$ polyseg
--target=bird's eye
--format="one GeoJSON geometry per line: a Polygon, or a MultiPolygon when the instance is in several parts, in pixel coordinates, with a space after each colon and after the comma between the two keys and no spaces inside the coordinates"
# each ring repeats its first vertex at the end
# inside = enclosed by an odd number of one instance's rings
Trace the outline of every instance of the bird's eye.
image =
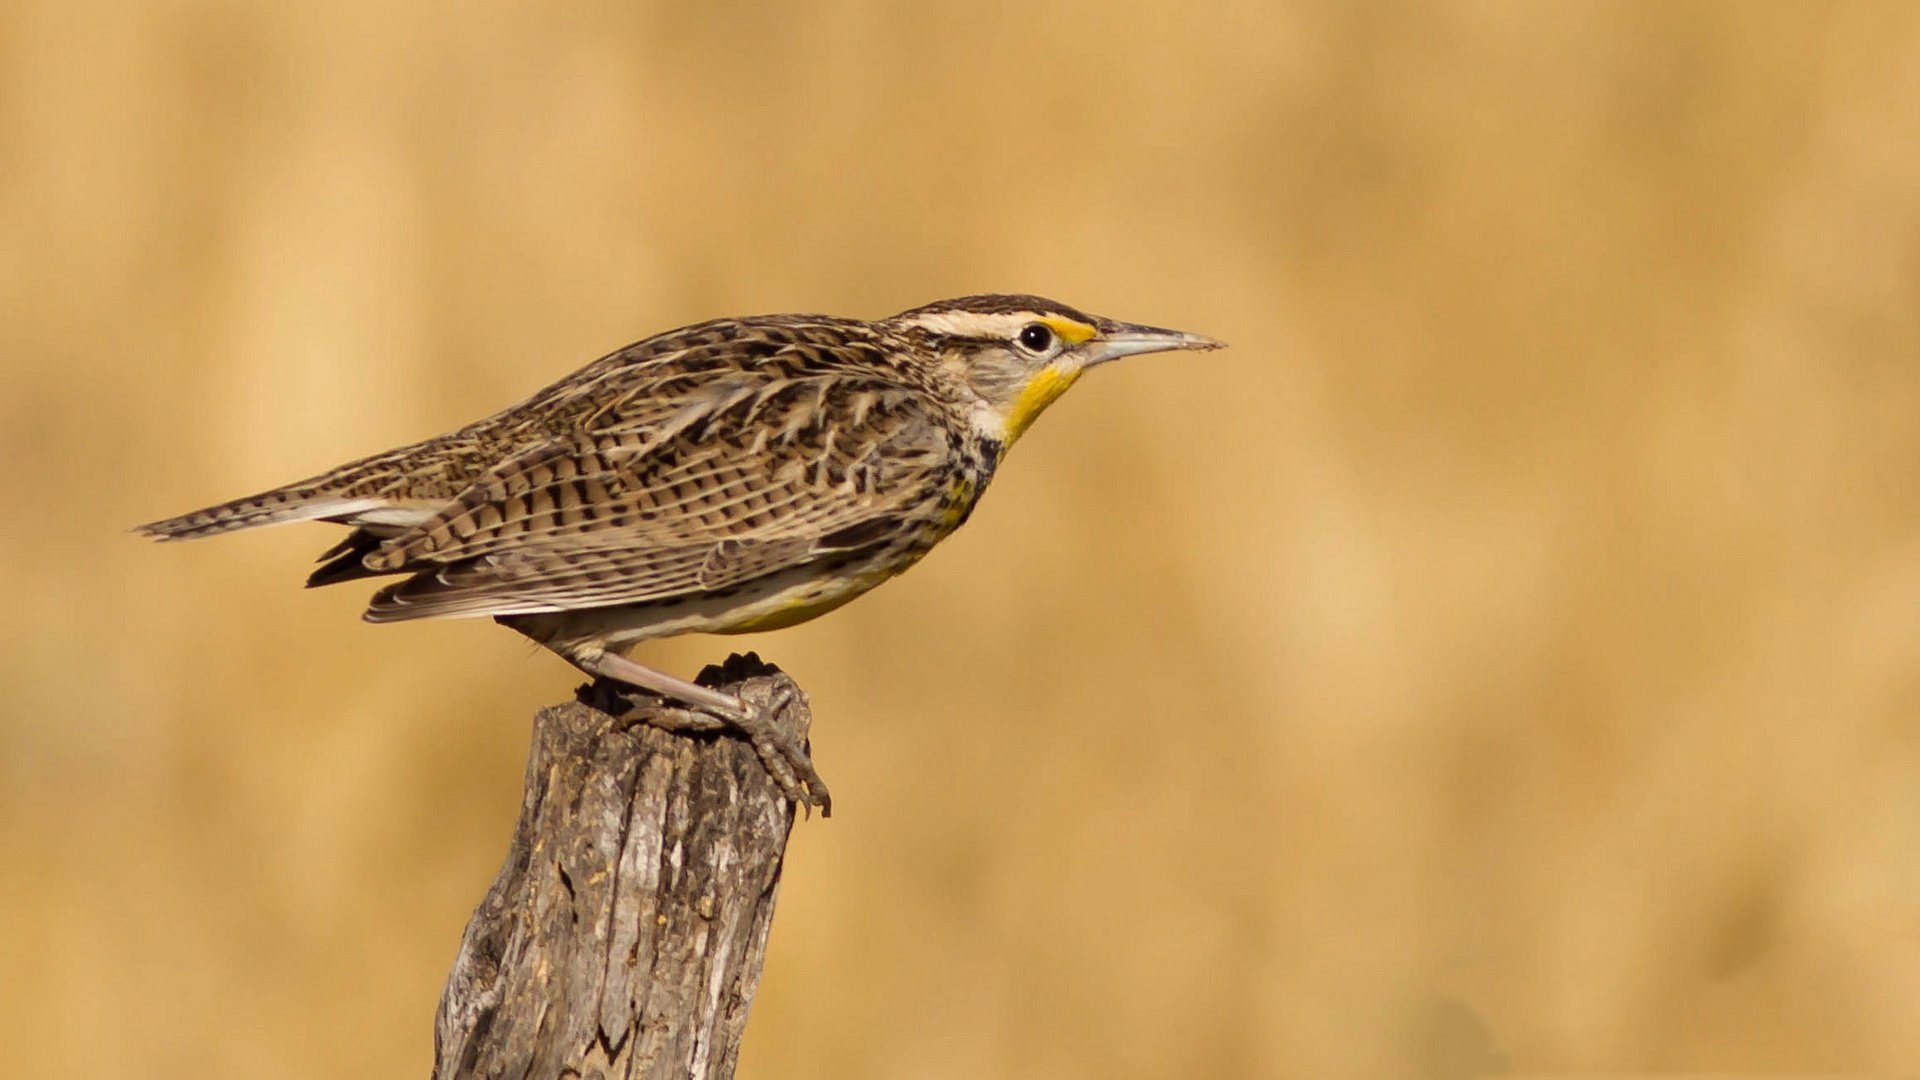
{"type": "Polygon", "coordinates": [[[1018,341],[1026,349],[1037,354],[1046,352],[1053,345],[1054,335],[1050,328],[1040,323],[1033,323],[1023,327],[1018,336],[1018,341]]]}

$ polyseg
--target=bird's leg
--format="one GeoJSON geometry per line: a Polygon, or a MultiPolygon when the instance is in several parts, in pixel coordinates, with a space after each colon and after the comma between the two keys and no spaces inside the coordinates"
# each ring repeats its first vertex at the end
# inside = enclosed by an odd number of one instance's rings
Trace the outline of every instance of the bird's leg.
{"type": "Polygon", "coordinates": [[[764,705],[756,706],[743,700],[645,666],[611,651],[575,659],[575,663],[589,673],[677,700],[696,708],[649,710],[648,721],[666,730],[707,732],[732,727],[746,736],[767,770],[788,799],[804,807],[820,806],[825,817],[831,814],[831,796],[800,741],[776,724],[777,719],[792,702],[792,691],[784,686],[764,705]]]}

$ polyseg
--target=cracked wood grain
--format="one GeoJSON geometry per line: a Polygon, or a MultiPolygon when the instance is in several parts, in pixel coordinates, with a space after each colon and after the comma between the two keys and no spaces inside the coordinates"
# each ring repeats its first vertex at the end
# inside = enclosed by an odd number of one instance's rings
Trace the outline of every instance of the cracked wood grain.
{"type": "MultiPolygon", "coordinates": [[[[748,1010],[759,980],[793,811],[747,741],[726,735],[674,734],[646,722],[637,712],[662,706],[644,703],[618,717],[580,702],[545,708],[536,716],[520,814],[504,866],[467,926],[436,1017],[436,1078],[725,1078],[733,1075],[748,1010]]],[[[759,704],[793,681],[751,654],[703,671],[700,681],[759,704]]],[[[811,715],[796,685],[795,703],[781,719],[804,739],[811,715]]]]}

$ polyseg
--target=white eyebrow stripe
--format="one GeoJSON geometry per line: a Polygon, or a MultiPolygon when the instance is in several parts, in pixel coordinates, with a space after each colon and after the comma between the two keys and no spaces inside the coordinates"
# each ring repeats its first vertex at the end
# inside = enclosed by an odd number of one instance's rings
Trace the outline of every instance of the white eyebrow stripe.
{"type": "Polygon", "coordinates": [[[928,312],[903,321],[905,325],[916,326],[937,334],[962,337],[1003,339],[1012,337],[1020,328],[1039,319],[1052,317],[1040,312],[1011,312],[987,314],[961,311],[928,312]]]}

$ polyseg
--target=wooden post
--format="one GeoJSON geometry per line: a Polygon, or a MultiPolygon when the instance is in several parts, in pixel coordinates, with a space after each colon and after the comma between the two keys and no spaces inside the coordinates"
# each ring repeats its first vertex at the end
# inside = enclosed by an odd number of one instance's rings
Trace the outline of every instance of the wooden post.
{"type": "MultiPolygon", "coordinates": [[[[728,1078],[734,1071],[749,1006],[759,980],[793,811],[747,741],[726,735],[681,735],[654,728],[632,712],[617,718],[584,703],[567,703],[537,713],[521,811],[504,866],[470,921],[442,996],[436,1024],[436,1079],[569,1077],[728,1078]]],[[[748,654],[702,672],[700,682],[762,704],[791,679],[748,654]]],[[[804,697],[795,686],[795,702],[783,719],[804,739],[811,717],[804,697]]]]}

